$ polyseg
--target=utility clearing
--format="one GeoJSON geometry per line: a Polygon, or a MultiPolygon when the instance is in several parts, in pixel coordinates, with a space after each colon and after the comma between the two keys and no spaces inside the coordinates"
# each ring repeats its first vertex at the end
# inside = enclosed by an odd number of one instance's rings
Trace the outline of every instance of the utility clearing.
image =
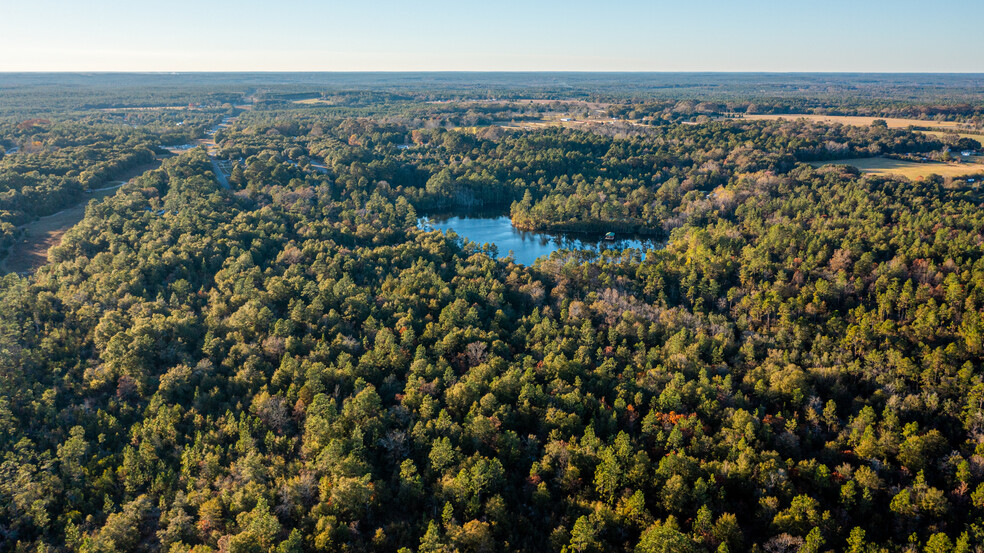
{"type": "Polygon", "coordinates": [[[11,247],[7,255],[0,260],[0,275],[10,273],[29,274],[47,262],[47,253],[49,249],[59,244],[64,234],[84,218],[87,205],[92,200],[99,201],[115,193],[118,188],[133,178],[159,167],[162,162],[158,161],[125,171],[117,181],[111,181],[108,186],[93,190],[76,204],[51,215],[41,217],[20,227],[23,233],[11,247]]]}
{"type": "Polygon", "coordinates": [[[23,234],[12,246],[8,254],[0,263],[0,274],[15,272],[21,274],[32,272],[47,262],[47,253],[49,249],[59,244],[63,235],[84,217],[86,208],[90,200],[100,200],[114,193],[124,182],[119,182],[111,186],[92,191],[84,200],[73,206],[51,215],[42,217],[32,222],[22,226],[23,234]]]}

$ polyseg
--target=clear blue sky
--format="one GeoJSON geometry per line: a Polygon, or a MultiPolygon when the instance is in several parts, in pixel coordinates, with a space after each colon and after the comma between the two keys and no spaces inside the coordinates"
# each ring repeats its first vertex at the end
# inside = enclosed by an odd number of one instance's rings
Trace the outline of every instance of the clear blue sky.
{"type": "Polygon", "coordinates": [[[174,0],[154,3],[137,0],[0,0],[0,71],[292,71],[429,70],[746,71],[973,72],[984,72],[984,47],[979,30],[984,17],[984,0],[923,1],[901,0],[840,0],[805,2],[801,0],[696,0],[675,2],[635,0],[507,0],[480,2],[465,0],[341,1],[174,0]]]}

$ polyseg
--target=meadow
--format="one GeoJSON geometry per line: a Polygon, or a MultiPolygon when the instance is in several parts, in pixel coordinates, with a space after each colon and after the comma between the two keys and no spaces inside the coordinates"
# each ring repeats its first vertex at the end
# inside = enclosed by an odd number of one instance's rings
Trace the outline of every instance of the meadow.
{"type": "Polygon", "coordinates": [[[741,117],[746,120],[774,120],[783,119],[788,120],[805,119],[815,122],[821,122],[830,124],[837,123],[848,125],[869,126],[876,120],[884,120],[889,128],[905,128],[910,127],[952,130],[973,130],[971,126],[955,121],[943,121],[923,119],[880,117],[862,116],[844,116],[809,114],[748,114],[741,117]]]}
{"type": "Polygon", "coordinates": [[[933,174],[948,177],[957,177],[980,174],[984,174],[984,165],[978,162],[966,163],[947,163],[931,162],[923,163],[893,159],[881,157],[836,160],[824,162],[815,162],[810,165],[817,167],[824,165],[851,165],[865,173],[879,175],[897,175],[906,177],[910,179],[921,179],[933,174]]]}

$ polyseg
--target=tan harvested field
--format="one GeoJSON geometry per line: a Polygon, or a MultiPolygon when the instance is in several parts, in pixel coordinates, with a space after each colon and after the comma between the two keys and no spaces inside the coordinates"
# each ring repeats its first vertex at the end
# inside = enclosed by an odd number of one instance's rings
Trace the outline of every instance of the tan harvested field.
{"type": "Polygon", "coordinates": [[[164,110],[192,110],[197,108],[189,108],[186,104],[181,106],[153,106],[131,107],[123,107],[101,108],[100,111],[141,111],[164,110]]]}
{"type": "Polygon", "coordinates": [[[507,129],[536,129],[561,126],[567,128],[581,128],[594,126],[615,125],[638,126],[644,127],[649,126],[637,120],[614,120],[608,117],[604,117],[600,116],[588,118],[581,118],[554,116],[547,116],[540,119],[531,121],[521,121],[511,122],[503,121],[492,123],[507,129]],[[569,119],[567,122],[561,119],[569,119]]]}
{"type": "Polygon", "coordinates": [[[538,105],[564,105],[577,106],[590,109],[604,109],[609,107],[613,104],[606,102],[592,102],[581,100],[532,99],[475,99],[471,100],[440,100],[428,101],[429,104],[481,104],[506,105],[510,104],[527,105],[531,104],[538,105]]]}
{"type": "Polygon", "coordinates": [[[943,176],[956,177],[979,174],[984,174],[984,164],[978,163],[963,163],[957,164],[933,162],[929,163],[920,163],[880,157],[870,158],[846,159],[811,163],[817,167],[828,164],[849,165],[856,167],[864,173],[879,175],[898,175],[913,179],[920,179],[932,174],[943,176]]]}
{"type": "Polygon", "coordinates": [[[297,100],[291,102],[295,104],[314,105],[330,105],[334,103],[330,100],[319,98],[307,98],[309,99],[297,100]]]}
{"type": "Polygon", "coordinates": [[[806,119],[817,122],[834,123],[859,126],[868,126],[875,120],[880,119],[885,120],[889,128],[905,128],[912,126],[937,129],[970,130],[967,126],[957,122],[913,119],[855,116],[837,116],[806,114],[753,114],[744,116],[740,119],[749,120],[774,120],[783,119],[787,120],[806,119]]]}

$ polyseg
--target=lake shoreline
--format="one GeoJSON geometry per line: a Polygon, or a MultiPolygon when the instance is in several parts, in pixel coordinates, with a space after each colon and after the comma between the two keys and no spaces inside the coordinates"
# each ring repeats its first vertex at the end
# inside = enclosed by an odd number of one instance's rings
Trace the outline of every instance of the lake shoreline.
{"type": "Polygon", "coordinates": [[[556,251],[580,251],[590,254],[597,255],[605,251],[620,251],[626,249],[636,249],[644,253],[652,249],[663,249],[667,241],[655,239],[650,236],[616,236],[615,240],[605,240],[604,234],[558,233],[539,231],[528,231],[515,227],[508,215],[479,217],[466,213],[450,216],[425,216],[418,219],[418,228],[425,230],[453,231],[459,236],[469,241],[479,244],[493,244],[503,258],[511,251],[516,262],[528,266],[533,265],[537,259],[547,256],[556,251]]]}

